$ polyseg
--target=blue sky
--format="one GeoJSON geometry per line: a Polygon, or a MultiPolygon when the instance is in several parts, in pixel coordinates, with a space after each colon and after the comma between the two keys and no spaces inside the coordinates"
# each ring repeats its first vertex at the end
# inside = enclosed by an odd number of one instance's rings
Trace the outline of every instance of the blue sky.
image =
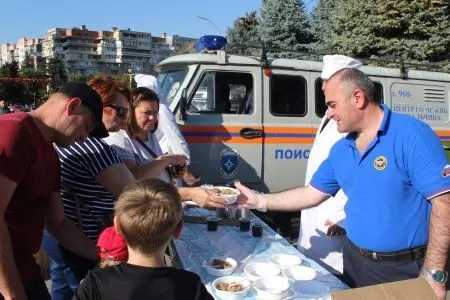
{"type": "MultiPolygon", "coordinates": [[[[160,36],[165,32],[170,35],[177,34],[182,36],[195,37],[207,34],[217,34],[218,30],[209,22],[196,16],[200,16],[208,19],[216,25],[221,33],[225,34],[228,27],[232,26],[234,20],[253,10],[260,10],[261,0],[167,0],[163,1],[147,0],[110,1],[102,0],[58,0],[11,0],[2,2],[2,12],[0,20],[0,44],[7,43],[16,43],[20,37],[33,38],[42,38],[48,29],[56,27],[68,28],[86,25],[89,30],[110,30],[114,26],[122,29],[131,28],[132,30],[148,32],[155,36],[160,36]]],[[[315,0],[305,0],[305,4],[309,7],[314,4],[315,0]]]]}

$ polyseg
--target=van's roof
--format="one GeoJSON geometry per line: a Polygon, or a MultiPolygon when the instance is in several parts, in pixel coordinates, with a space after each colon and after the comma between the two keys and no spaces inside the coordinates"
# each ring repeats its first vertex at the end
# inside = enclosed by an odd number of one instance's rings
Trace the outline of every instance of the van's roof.
{"type": "MultiPolygon", "coordinates": [[[[156,70],[160,71],[172,66],[196,64],[212,64],[223,65],[223,50],[216,53],[207,53],[185,54],[173,56],[166,59],[161,62],[156,66],[156,70]],[[222,51],[222,57],[218,54],[222,51]]],[[[268,58],[268,65],[272,68],[278,68],[298,70],[303,70],[317,72],[321,73],[323,62],[296,59],[274,58],[268,58]]],[[[448,73],[425,71],[412,69],[408,69],[408,79],[417,79],[450,82],[450,74],[448,73]]],[[[371,76],[402,78],[400,68],[392,68],[368,66],[364,66],[360,69],[365,73],[371,76]]],[[[250,56],[232,55],[226,54],[225,65],[238,65],[259,66],[261,63],[259,58],[250,56]]]]}

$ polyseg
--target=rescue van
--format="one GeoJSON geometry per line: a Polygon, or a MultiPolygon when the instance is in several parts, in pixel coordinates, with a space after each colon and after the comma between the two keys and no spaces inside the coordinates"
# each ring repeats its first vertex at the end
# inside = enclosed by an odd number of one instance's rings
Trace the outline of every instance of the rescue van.
{"type": "MultiPolygon", "coordinates": [[[[208,50],[203,53],[177,55],[166,59],[156,66],[161,94],[168,102],[178,121],[183,134],[189,145],[191,153],[190,161],[193,171],[209,184],[224,184],[236,178],[260,192],[274,192],[303,185],[308,157],[319,124],[326,111],[325,99],[321,87],[322,62],[305,60],[276,58],[272,59],[231,55],[222,50],[221,40],[211,36],[205,37],[204,42],[213,44],[214,51],[208,50]]],[[[429,124],[443,141],[450,141],[449,96],[450,74],[402,68],[391,68],[364,66],[360,69],[371,77],[375,85],[377,99],[386,104],[395,112],[411,115],[429,124]]]]}

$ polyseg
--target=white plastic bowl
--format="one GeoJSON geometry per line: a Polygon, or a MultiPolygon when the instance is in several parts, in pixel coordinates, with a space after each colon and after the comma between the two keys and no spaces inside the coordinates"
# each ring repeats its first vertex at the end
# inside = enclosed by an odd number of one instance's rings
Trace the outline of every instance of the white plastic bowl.
{"type": "Polygon", "coordinates": [[[214,292],[220,299],[227,300],[234,300],[243,299],[247,294],[251,286],[251,284],[249,280],[241,276],[237,276],[233,275],[232,276],[228,276],[217,278],[217,279],[213,281],[212,285],[214,292]],[[243,291],[238,292],[234,292],[224,291],[217,289],[216,285],[221,282],[230,283],[231,283],[235,282],[243,285],[244,289],[243,291]]]}
{"type": "Polygon", "coordinates": [[[278,275],[280,272],[280,268],[277,266],[273,264],[266,262],[256,262],[248,264],[244,269],[244,272],[247,277],[248,278],[252,281],[255,281],[260,278],[268,277],[272,277],[278,275]]]}
{"type": "Polygon", "coordinates": [[[205,261],[203,266],[204,266],[208,274],[212,276],[222,276],[231,275],[234,271],[237,265],[237,261],[232,258],[228,257],[213,257],[205,261]],[[227,262],[231,264],[231,267],[223,269],[212,267],[212,263],[214,259],[219,259],[227,262]]]}
{"type": "Polygon", "coordinates": [[[304,266],[292,266],[282,271],[283,275],[293,281],[301,281],[312,280],[316,278],[317,277],[317,273],[314,269],[304,266]]]}
{"type": "Polygon", "coordinates": [[[290,283],[288,279],[284,277],[280,276],[275,276],[271,277],[267,277],[258,279],[254,283],[254,287],[257,293],[257,298],[268,299],[280,299],[284,298],[288,296],[290,287],[290,283]]]}
{"type": "Polygon", "coordinates": [[[275,254],[271,256],[270,256],[268,260],[272,263],[279,266],[282,270],[292,266],[300,265],[302,263],[302,259],[299,257],[295,255],[289,254],[275,254]]]}
{"type": "Polygon", "coordinates": [[[215,190],[221,191],[218,197],[225,201],[228,204],[233,204],[236,202],[238,197],[240,193],[240,191],[234,188],[221,186],[204,186],[204,188],[214,191],[215,190]],[[229,193],[231,194],[223,194],[224,191],[229,193]]]}

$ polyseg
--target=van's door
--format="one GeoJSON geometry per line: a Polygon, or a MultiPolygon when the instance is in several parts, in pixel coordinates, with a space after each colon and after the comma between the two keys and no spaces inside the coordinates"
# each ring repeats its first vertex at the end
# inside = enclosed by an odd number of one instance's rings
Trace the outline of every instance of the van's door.
{"type": "MultiPolygon", "coordinates": [[[[263,151],[263,136],[261,102],[254,101],[254,99],[262,99],[261,88],[261,68],[257,66],[247,66],[243,67],[235,66],[200,65],[187,88],[187,100],[185,120],[179,122],[183,135],[189,144],[191,155],[191,167],[196,174],[200,175],[206,183],[215,184],[226,183],[234,179],[238,179],[245,183],[256,184],[261,182],[263,151]]],[[[181,112],[177,111],[178,120],[181,112]]]]}
{"type": "Polygon", "coordinates": [[[264,75],[263,83],[264,87],[264,98],[269,100],[264,103],[263,125],[265,132],[265,146],[264,177],[270,191],[274,192],[304,185],[307,162],[314,139],[317,125],[313,125],[313,117],[317,119],[315,108],[308,105],[308,99],[313,96],[314,86],[311,82],[312,72],[296,70],[277,69],[273,66],[271,76],[264,75]]]}

